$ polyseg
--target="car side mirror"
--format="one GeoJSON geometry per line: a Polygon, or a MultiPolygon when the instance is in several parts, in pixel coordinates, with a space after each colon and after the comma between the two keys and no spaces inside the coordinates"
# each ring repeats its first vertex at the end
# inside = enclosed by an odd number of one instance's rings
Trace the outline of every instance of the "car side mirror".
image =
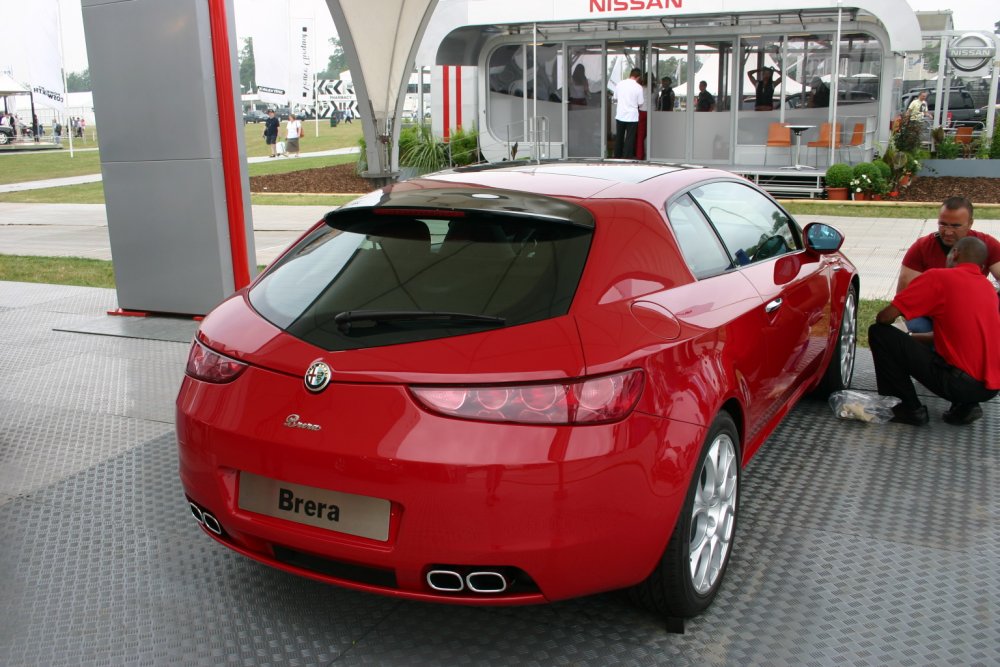
{"type": "Polygon", "coordinates": [[[844,237],[838,230],[829,225],[821,223],[811,223],[805,227],[804,234],[807,248],[819,254],[826,254],[838,251],[843,243],[844,237]]]}

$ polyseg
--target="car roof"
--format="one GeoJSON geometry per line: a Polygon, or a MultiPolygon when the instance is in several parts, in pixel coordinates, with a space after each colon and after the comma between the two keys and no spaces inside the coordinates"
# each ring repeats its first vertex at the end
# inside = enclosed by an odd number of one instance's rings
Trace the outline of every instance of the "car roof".
{"type": "Polygon", "coordinates": [[[595,197],[635,196],[636,187],[655,179],[665,178],[673,182],[673,177],[700,171],[700,167],[670,163],[640,162],[617,160],[554,160],[520,164],[498,163],[453,169],[425,176],[423,179],[437,183],[444,181],[561,197],[585,199],[595,197]]]}

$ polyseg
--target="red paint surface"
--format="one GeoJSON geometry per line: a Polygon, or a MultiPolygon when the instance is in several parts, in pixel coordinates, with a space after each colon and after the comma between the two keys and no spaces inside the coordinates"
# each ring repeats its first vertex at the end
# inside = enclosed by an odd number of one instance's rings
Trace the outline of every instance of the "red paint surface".
{"type": "Polygon", "coordinates": [[[588,262],[567,315],[504,329],[376,348],[329,352],[298,340],[260,318],[241,293],[222,304],[202,322],[198,339],[213,349],[249,365],[246,371],[230,384],[213,384],[185,377],[176,404],[181,478],[187,494],[219,520],[227,534],[219,540],[236,551],[283,570],[348,587],[414,599],[490,605],[551,601],[630,586],[644,579],[660,559],[687,492],[708,426],[725,404],[734,411],[746,462],[805,391],[816,385],[831,355],[853,266],[842,257],[802,250],[695,282],[664,217],[664,201],[704,179],[734,177],[716,170],[682,170],[635,183],[612,183],[602,178],[571,176],[544,165],[410,180],[392,187],[415,195],[424,189],[496,188],[553,194],[587,208],[596,220],[588,262]],[[447,417],[419,406],[408,388],[413,385],[506,384],[591,376],[640,368],[647,379],[635,410],[616,423],[584,426],[495,423],[447,417]],[[257,514],[239,508],[239,470],[302,485],[389,500],[391,507],[388,540],[380,542],[257,514]],[[529,575],[539,590],[487,596],[438,594],[424,582],[428,569],[439,564],[516,567],[529,575]],[[273,557],[274,543],[338,561],[395,572],[395,589],[351,581],[282,564],[273,557]],[[307,367],[320,358],[333,368],[333,382],[320,394],[308,392],[302,380],[307,367]],[[288,416],[323,427],[318,431],[288,428],[288,416]],[[763,306],[780,293],[787,306],[769,315],[763,306]]]}
{"type": "Polygon", "coordinates": [[[227,209],[230,247],[235,290],[239,290],[249,284],[250,277],[244,216],[243,196],[237,136],[236,117],[231,70],[230,46],[224,0],[208,0],[217,103],[227,209]]]}
{"type": "Polygon", "coordinates": [[[451,103],[450,96],[450,66],[442,66],[442,76],[443,118],[443,137],[446,141],[450,136],[450,107],[451,103]]]}

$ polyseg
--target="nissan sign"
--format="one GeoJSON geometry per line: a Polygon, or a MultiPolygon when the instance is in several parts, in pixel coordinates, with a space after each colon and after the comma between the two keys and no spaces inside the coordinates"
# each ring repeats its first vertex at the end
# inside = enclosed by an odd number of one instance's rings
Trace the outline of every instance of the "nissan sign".
{"type": "Polygon", "coordinates": [[[993,42],[984,35],[977,33],[967,33],[951,42],[946,52],[948,60],[955,69],[966,74],[976,72],[989,65],[996,52],[993,42]]]}

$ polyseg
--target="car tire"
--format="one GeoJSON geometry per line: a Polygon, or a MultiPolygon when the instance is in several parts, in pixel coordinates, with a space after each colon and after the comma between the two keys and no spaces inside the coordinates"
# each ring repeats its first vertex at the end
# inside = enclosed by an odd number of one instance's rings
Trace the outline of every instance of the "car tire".
{"type": "Polygon", "coordinates": [[[741,475],[739,435],[732,417],[723,411],[714,420],[703,445],[681,514],[678,518],[669,542],[657,566],[648,578],[629,591],[634,602],[658,614],[678,618],[687,618],[699,614],[709,606],[720,588],[731,556],[736,529],[741,475]]]}
{"type": "Polygon", "coordinates": [[[845,299],[844,308],[835,346],[826,370],[816,393],[821,397],[825,397],[834,392],[849,388],[852,380],[856,357],[857,335],[857,315],[858,307],[857,288],[851,284],[845,299]]]}
{"type": "Polygon", "coordinates": [[[9,139],[8,135],[4,132],[0,132],[0,145],[4,145],[8,143],[9,139]]]}

